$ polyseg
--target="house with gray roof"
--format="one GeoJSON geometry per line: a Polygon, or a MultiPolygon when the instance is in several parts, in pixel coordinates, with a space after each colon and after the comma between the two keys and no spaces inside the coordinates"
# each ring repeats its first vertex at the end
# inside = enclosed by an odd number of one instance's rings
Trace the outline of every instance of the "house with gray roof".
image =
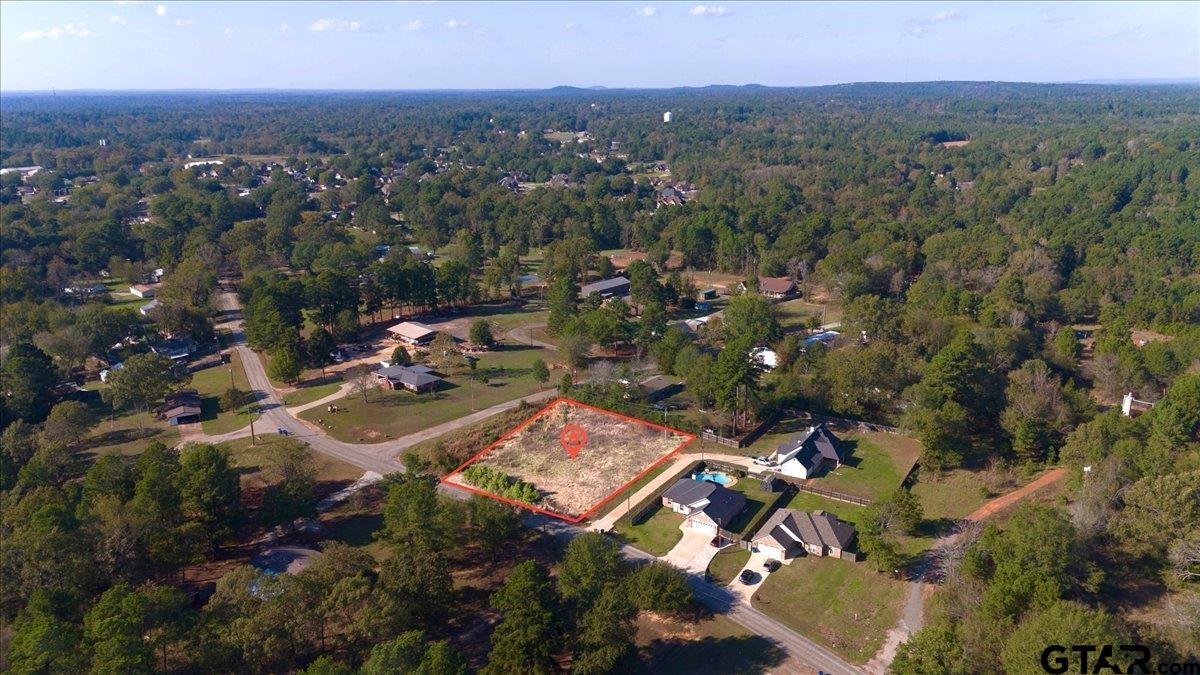
{"type": "Polygon", "coordinates": [[[630,288],[630,282],[625,276],[620,276],[596,282],[584,286],[580,289],[579,298],[587,298],[593,293],[597,293],[604,299],[628,295],[630,288]]]}
{"type": "Polygon", "coordinates": [[[721,528],[727,528],[745,506],[746,502],[744,495],[711,482],[685,478],[679,480],[662,494],[662,504],[685,517],[684,527],[694,530],[716,535],[721,528]]]}
{"type": "Polygon", "coordinates": [[[854,526],[823,511],[808,512],[786,508],[781,508],[774,512],[752,538],[751,542],[758,550],[782,561],[787,561],[806,552],[815,556],[828,556],[856,560],[858,555],[850,550],[856,535],[854,526]]]}
{"type": "Polygon", "coordinates": [[[812,478],[825,467],[836,468],[841,465],[843,458],[840,440],[823,424],[808,427],[806,432],[779,444],[773,454],[769,458],[777,471],[784,475],[802,479],[812,478]]]}
{"type": "Polygon", "coordinates": [[[415,393],[420,393],[435,390],[444,379],[434,374],[433,370],[425,366],[407,366],[391,365],[382,367],[374,371],[374,377],[380,386],[389,390],[406,389],[415,393]]]}

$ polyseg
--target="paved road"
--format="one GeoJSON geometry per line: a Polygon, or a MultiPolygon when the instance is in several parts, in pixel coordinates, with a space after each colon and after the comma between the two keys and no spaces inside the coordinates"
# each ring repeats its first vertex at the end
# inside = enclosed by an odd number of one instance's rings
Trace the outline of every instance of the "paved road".
{"type": "MultiPolygon", "coordinates": [[[[263,413],[255,428],[269,433],[281,428],[308,443],[314,450],[367,470],[384,474],[404,470],[403,463],[395,456],[404,448],[468,425],[517,406],[521,399],[510,401],[393,441],[377,444],[349,444],[331,439],[321,430],[312,428],[289,414],[268,378],[257,354],[246,346],[236,295],[226,290],[218,298],[221,308],[231,313],[221,327],[229,331],[231,345],[238,351],[250,385],[258,398],[263,413]]],[[[775,642],[799,665],[833,675],[861,675],[862,671],[835,654],[752,607],[737,601],[727,590],[704,581],[702,575],[688,574],[689,580],[695,591],[697,599],[715,612],[723,614],[751,631],[775,642]]],[[[531,516],[527,522],[556,536],[574,537],[588,530],[542,516],[531,516]]],[[[653,561],[655,556],[622,543],[621,553],[630,560],[653,561]]],[[[440,489],[449,496],[465,500],[469,493],[442,484],[440,489]]],[[[557,395],[555,389],[524,398],[529,401],[544,400],[557,395]]],[[[233,433],[248,435],[248,429],[233,433]]]]}

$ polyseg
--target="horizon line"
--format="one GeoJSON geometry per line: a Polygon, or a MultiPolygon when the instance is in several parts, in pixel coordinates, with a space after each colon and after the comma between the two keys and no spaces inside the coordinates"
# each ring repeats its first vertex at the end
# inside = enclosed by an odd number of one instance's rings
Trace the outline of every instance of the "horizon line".
{"type": "Polygon", "coordinates": [[[712,83],[701,85],[648,86],[606,85],[574,85],[564,84],[541,87],[380,88],[265,87],[191,87],[145,88],[0,89],[0,95],[112,94],[131,93],[390,93],[476,93],[499,92],[547,92],[557,90],[573,90],[593,92],[614,91],[664,91],[718,88],[807,89],[863,85],[976,84],[1079,85],[1108,86],[1185,85],[1200,86],[1200,77],[1148,77],[1144,78],[1090,78],[1075,80],[964,80],[959,79],[937,80],[863,80],[821,84],[787,85],[712,83]]]}

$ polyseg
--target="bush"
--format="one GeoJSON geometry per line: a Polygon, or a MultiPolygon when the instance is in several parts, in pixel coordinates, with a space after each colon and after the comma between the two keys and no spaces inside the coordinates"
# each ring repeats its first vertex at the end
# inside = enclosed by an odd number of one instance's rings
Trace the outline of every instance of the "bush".
{"type": "Polygon", "coordinates": [[[219,402],[220,410],[224,412],[234,411],[249,402],[249,392],[244,391],[234,387],[229,387],[220,397],[219,402]]]}
{"type": "Polygon", "coordinates": [[[463,478],[473,486],[478,487],[494,494],[530,504],[535,504],[540,501],[541,495],[533,485],[511,477],[501,472],[486,466],[476,465],[469,467],[462,472],[463,478]]]}

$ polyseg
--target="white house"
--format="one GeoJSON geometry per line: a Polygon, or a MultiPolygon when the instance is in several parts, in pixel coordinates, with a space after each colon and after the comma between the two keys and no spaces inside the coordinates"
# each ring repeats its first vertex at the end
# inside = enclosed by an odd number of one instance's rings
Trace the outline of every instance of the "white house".
{"type": "Polygon", "coordinates": [[[819,473],[824,466],[839,467],[842,461],[842,454],[839,447],[841,443],[823,423],[809,428],[805,433],[779,444],[770,458],[777,471],[784,475],[802,479],[809,479],[819,473]]]}
{"type": "Polygon", "coordinates": [[[672,113],[669,111],[663,113],[663,122],[666,123],[670,123],[672,120],[672,113]]]}
{"type": "Polygon", "coordinates": [[[142,284],[134,284],[129,287],[130,294],[143,299],[150,299],[155,297],[157,289],[153,286],[142,284]]]}

